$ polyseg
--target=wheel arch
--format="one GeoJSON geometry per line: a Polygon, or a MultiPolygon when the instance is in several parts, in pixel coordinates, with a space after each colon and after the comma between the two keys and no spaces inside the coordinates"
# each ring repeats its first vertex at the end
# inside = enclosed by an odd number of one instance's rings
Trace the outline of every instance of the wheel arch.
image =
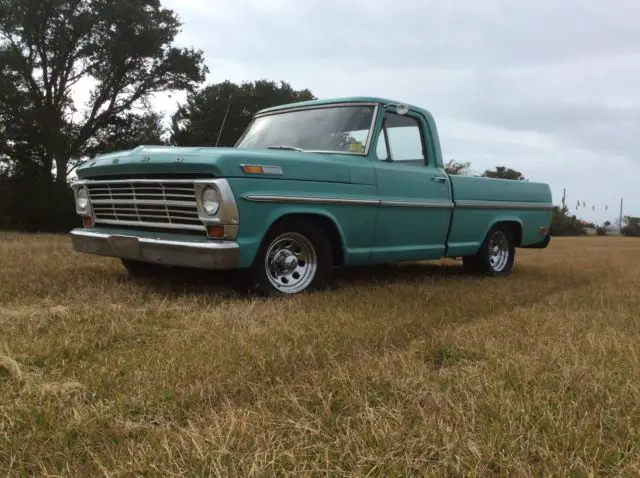
{"type": "Polygon", "coordinates": [[[307,210],[303,211],[284,211],[270,220],[268,225],[265,230],[263,238],[276,226],[284,222],[307,221],[313,222],[325,232],[331,246],[333,261],[333,265],[339,266],[344,264],[346,253],[345,241],[343,233],[334,217],[327,212],[322,210],[307,210]]]}
{"type": "Polygon", "coordinates": [[[485,239],[489,233],[495,226],[502,225],[506,226],[510,228],[513,235],[514,241],[514,246],[517,247],[521,246],[523,235],[523,226],[522,222],[519,217],[511,216],[502,216],[494,219],[489,225],[485,232],[484,237],[485,239]]]}

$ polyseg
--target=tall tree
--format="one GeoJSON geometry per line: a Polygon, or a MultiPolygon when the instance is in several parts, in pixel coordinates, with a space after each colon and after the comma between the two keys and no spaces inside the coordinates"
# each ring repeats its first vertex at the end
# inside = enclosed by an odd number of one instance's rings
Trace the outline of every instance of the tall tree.
{"type": "Polygon", "coordinates": [[[19,160],[34,161],[52,178],[52,170],[55,165],[57,182],[64,183],[70,163],[84,156],[92,145],[92,138],[121,121],[128,119],[138,106],[146,107],[149,98],[157,92],[192,89],[205,78],[207,70],[204,65],[202,51],[172,46],[181,24],[173,11],[162,7],[159,0],[0,0],[0,85],[10,82],[14,91],[0,98],[4,112],[4,124],[12,126],[2,134],[12,140],[3,142],[4,153],[19,160]],[[77,111],[73,99],[74,90],[82,82],[91,86],[88,102],[82,112],[77,111]]]}
{"type": "Polygon", "coordinates": [[[526,179],[521,172],[513,169],[502,166],[498,166],[493,170],[487,170],[481,175],[484,177],[503,179],[522,181],[526,181],[526,179]]]}
{"type": "Polygon", "coordinates": [[[264,108],[281,104],[316,99],[309,89],[296,90],[287,83],[262,80],[238,84],[228,81],[210,85],[189,95],[185,104],[180,107],[172,117],[172,144],[183,146],[217,146],[232,146],[247,127],[254,113],[264,108]]]}

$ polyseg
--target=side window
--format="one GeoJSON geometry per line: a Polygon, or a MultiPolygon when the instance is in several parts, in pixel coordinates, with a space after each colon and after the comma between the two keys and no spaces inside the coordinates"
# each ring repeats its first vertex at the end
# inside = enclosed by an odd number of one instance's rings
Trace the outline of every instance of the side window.
{"type": "Polygon", "coordinates": [[[385,113],[383,129],[379,137],[376,151],[377,155],[380,160],[389,160],[401,164],[411,164],[424,165],[426,163],[420,125],[415,118],[408,116],[404,116],[392,113],[385,113]]]}

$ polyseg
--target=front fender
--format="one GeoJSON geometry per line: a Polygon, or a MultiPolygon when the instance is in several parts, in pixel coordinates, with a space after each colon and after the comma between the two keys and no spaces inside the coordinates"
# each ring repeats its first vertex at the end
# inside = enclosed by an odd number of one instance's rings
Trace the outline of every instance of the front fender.
{"type": "Polygon", "coordinates": [[[290,205],[279,205],[263,217],[263,220],[249,228],[243,228],[243,234],[240,233],[239,241],[241,248],[241,263],[240,267],[247,267],[252,263],[264,237],[272,226],[279,220],[289,216],[298,216],[302,215],[322,218],[331,221],[338,234],[343,257],[347,257],[346,242],[344,231],[335,215],[325,209],[318,207],[305,207],[290,205]]]}
{"type": "Polygon", "coordinates": [[[317,183],[309,181],[263,180],[235,178],[229,180],[237,200],[240,218],[237,241],[241,250],[240,267],[247,267],[251,265],[266,233],[277,220],[289,215],[313,215],[330,221],[334,225],[341,244],[343,263],[348,265],[365,263],[370,257],[378,204],[375,198],[375,186],[365,185],[327,183],[317,183]],[[306,202],[305,199],[312,196],[347,199],[338,203],[320,203],[306,202]],[[255,196],[274,196],[273,200],[256,200],[255,196]],[[281,196],[287,197],[287,201],[278,201],[281,196]],[[299,201],[289,199],[299,197],[299,201]]]}

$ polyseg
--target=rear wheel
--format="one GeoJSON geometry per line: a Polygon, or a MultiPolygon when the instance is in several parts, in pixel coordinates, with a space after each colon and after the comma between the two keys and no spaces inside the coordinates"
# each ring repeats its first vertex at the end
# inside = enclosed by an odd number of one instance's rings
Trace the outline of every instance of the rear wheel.
{"type": "Polygon", "coordinates": [[[319,289],[325,285],[330,275],[332,267],[332,250],[326,235],[316,224],[310,221],[291,221],[280,222],[272,227],[264,239],[251,267],[251,276],[261,292],[271,295],[294,294],[309,290],[319,289]]]}
{"type": "Polygon", "coordinates": [[[463,263],[465,267],[472,271],[491,276],[506,276],[510,274],[513,268],[515,257],[515,245],[514,236],[512,230],[508,225],[498,224],[490,230],[476,255],[463,258],[463,263]]]}

